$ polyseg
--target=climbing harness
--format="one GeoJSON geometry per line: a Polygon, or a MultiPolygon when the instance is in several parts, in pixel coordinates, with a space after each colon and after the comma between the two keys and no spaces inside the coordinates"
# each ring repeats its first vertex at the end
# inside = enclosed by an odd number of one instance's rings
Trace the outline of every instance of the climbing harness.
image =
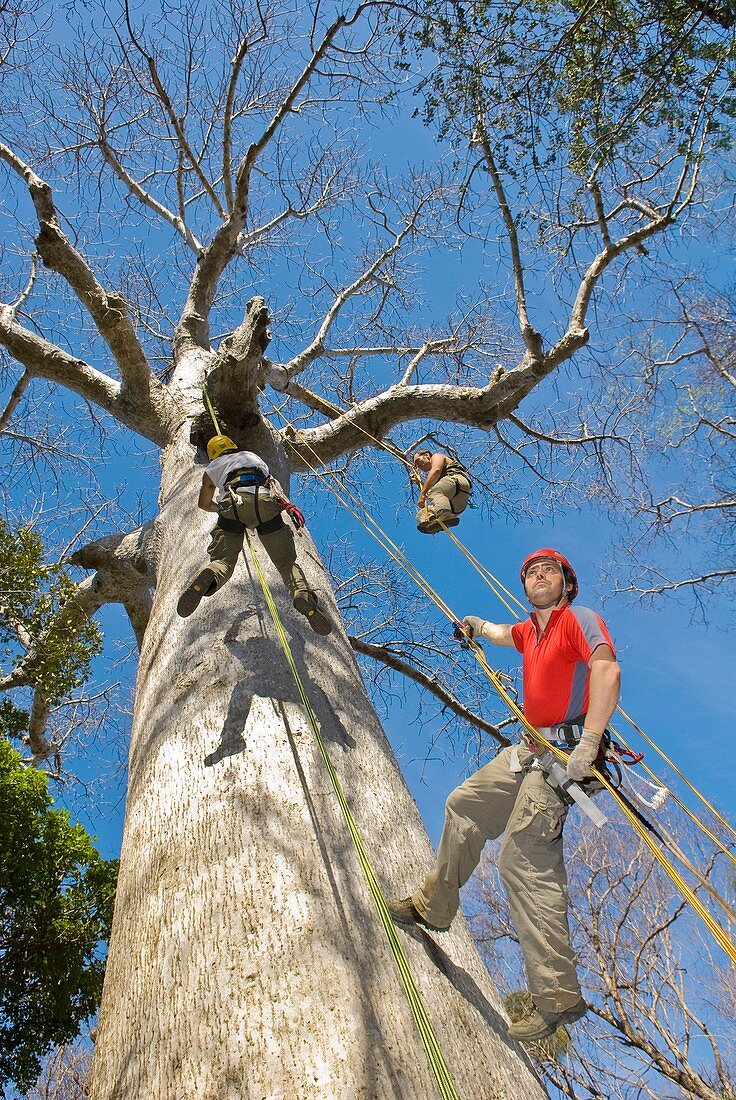
{"type": "Polygon", "coordinates": [[[439,1090],[442,1100],[460,1100],[451,1075],[419,990],[416,984],[364,844],[359,832],[321,732],[320,724],[302,680],[272,593],[253,542],[246,530],[246,540],[260,585],[287,663],[290,669],[310,726],[329,776],[348,831],[380,920],[383,926],[418,1030],[439,1090]]]}
{"type": "Polygon", "coordinates": [[[263,472],[252,467],[243,467],[230,472],[225,483],[225,488],[237,493],[239,489],[244,488],[261,487],[266,484],[267,478],[263,472]]]}

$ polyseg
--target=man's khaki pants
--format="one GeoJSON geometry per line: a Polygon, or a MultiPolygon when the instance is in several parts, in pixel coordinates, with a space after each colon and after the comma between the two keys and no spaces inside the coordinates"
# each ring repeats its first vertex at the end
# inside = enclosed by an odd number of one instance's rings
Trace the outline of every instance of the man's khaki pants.
{"type": "Polygon", "coordinates": [[[574,1005],[581,997],[569,935],[567,915],[567,879],[563,859],[562,831],[568,807],[538,768],[528,768],[534,756],[523,745],[503,749],[498,756],[451,793],[446,803],[446,817],[435,866],[411,901],[428,923],[446,928],[459,908],[459,891],[477,866],[485,842],[505,833],[499,857],[499,870],[507,890],[511,915],[525,960],[529,990],[537,1007],[545,1011],[558,1012],[574,1005]],[[523,770],[511,771],[517,755],[523,770]]]}
{"type": "Polygon", "coordinates": [[[417,513],[417,522],[423,522],[427,520],[427,509],[430,514],[449,512],[459,515],[464,511],[468,504],[470,496],[470,480],[460,475],[449,475],[439,479],[427,494],[427,506],[419,509],[417,513]]]}
{"type": "MultiPolygon", "coordinates": [[[[220,515],[225,525],[232,522],[235,527],[238,522],[257,532],[260,540],[292,596],[301,591],[311,591],[301,569],[296,563],[296,552],[292,529],[281,518],[281,509],[267,489],[262,487],[255,490],[242,490],[236,494],[236,502],[220,506],[220,515]]],[[[235,530],[229,531],[218,524],[213,530],[208,548],[211,569],[219,588],[229,580],[234,570],[243,546],[244,532],[235,530]]]]}

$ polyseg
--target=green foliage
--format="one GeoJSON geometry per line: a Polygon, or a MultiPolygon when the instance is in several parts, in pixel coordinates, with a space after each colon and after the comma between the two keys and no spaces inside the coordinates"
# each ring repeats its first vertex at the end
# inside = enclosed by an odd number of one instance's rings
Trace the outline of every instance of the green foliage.
{"type": "MultiPolygon", "coordinates": [[[[88,675],[91,658],[100,650],[101,642],[98,626],[79,608],[74,599],[74,584],[60,565],[44,565],[42,540],[30,526],[14,532],[0,518],[0,649],[4,671],[22,664],[24,687],[42,686],[48,705],[55,705],[82,683],[88,675]]],[[[6,703],[0,717],[2,731],[7,736],[17,736],[18,709],[6,703]]]]}
{"type": "Polygon", "coordinates": [[[40,1059],[52,1045],[67,1042],[77,1034],[81,1022],[97,1011],[104,969],[104,944],[109,935],[118,862],[102,860],[82,826],[72,824],[66,811],[51,810],[52,800],[47,789],[48,778],[38,770],[25,767],[7,741],[0,741],[0,1087],[6,1088],[11,1081],[21,1090],[33,1083],[40,1070],[40,1059]]]}
{"type": "Polygon", "coordinates": [[[533,168],[544,168],[563,159],[579,174],[585,176],[623,155],[635,162],[654,137],[679,149],[698,114],[722,145],[730,141],[736,106],[734,91],[734,22],[727,6],[699,4],[684,0],[531,0],[511,4],[497,0],[428,2],[421,31],[411,45],[434,52],[438,61],[423,84],[425,120],[438,123],[443,133],[468,137],[480,104],[500,168],[514,176],[525,158],[533,168]]]}
{"type": "Polygon", "coordinates": [[[8,698],[0,698],[0,738],[9,739],[21,739],[28,728],[29,713],[15,706],[8,698]]]}

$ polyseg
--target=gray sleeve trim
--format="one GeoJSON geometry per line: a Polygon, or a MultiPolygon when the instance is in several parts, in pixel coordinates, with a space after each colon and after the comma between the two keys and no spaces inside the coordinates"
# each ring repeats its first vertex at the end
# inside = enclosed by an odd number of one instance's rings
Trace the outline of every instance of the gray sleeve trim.
{"type": "Polygon", "coordinates": [[[611,645],[609,639],[603,631],[597,616],[591,609],[579,606],[574,606],[570,608],[580,627],[592,652],[596,648],[602,644],[611,645]]]}

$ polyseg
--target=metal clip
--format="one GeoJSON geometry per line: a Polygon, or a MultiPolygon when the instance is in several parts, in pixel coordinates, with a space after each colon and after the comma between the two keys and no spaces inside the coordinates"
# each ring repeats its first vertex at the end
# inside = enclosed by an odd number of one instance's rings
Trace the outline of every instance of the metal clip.
{"type": "Polygon", "coordinates": [[[591,821],[595,825],[599,828],[606,824],[608,820],[579,785],[568,778],[565,770],[548,749],[537,758],[542,769],[555,786],[562,790],[579,805],[581,809],[591,821]]]}

